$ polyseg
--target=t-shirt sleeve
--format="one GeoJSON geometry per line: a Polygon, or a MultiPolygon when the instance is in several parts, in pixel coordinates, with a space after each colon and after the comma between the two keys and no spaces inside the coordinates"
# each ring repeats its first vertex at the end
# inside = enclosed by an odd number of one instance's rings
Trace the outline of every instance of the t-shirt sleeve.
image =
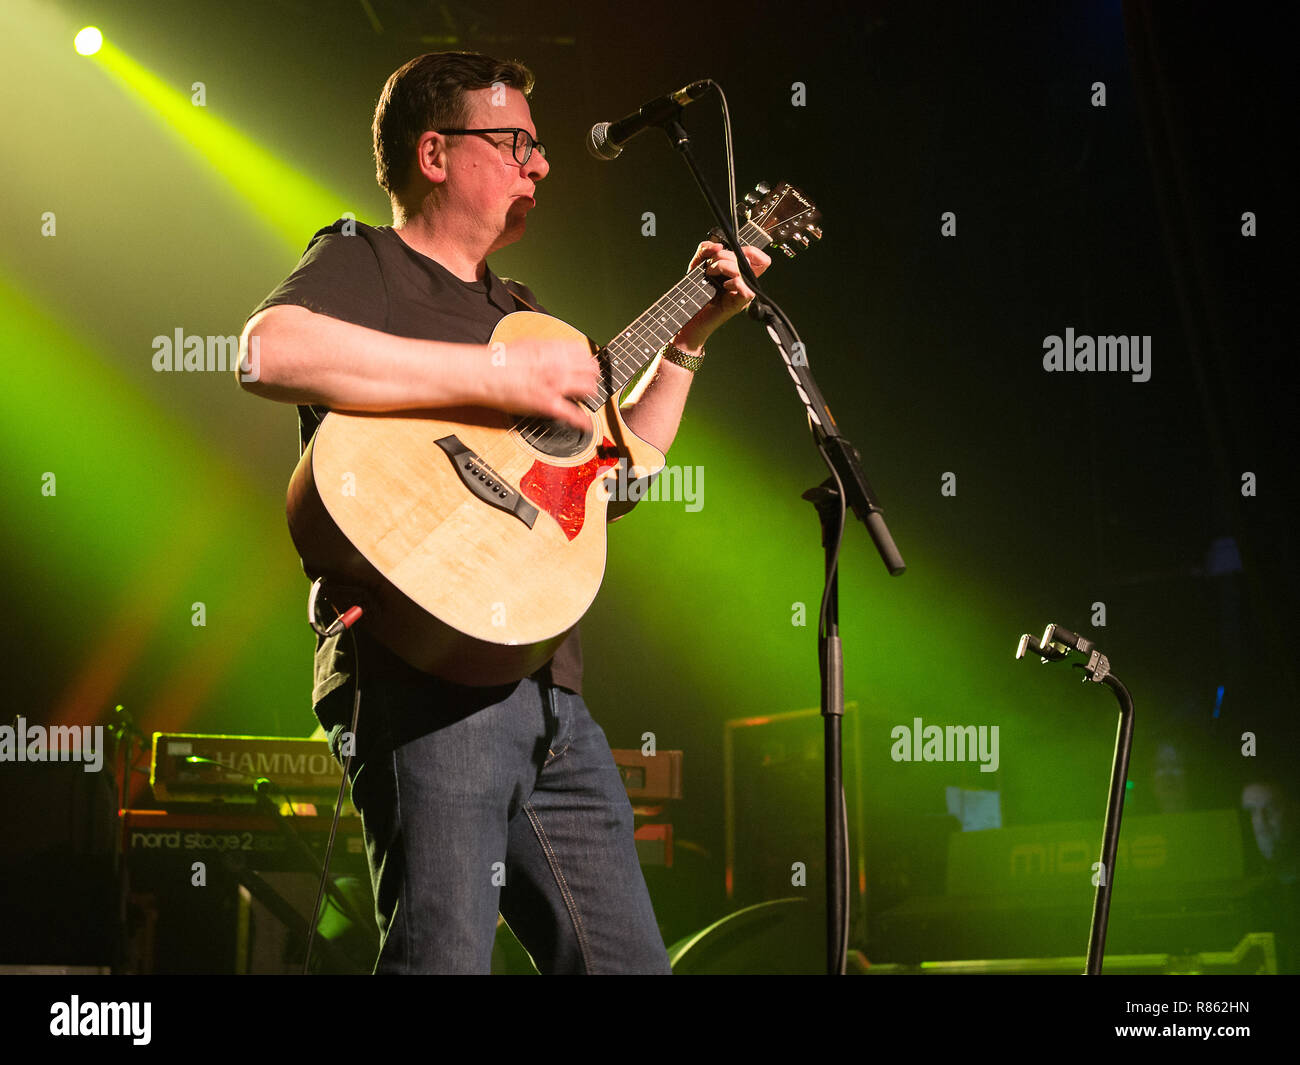
{"type": "Polygon", "coordinates": [[[315,234],[297,266],[251,313],[250,317],[271,306],[286,304],[300,305],[314,312],[378,330],[386,330],[389,313],[387,292],[379,262],[369,240],[361,234],[347,235],[339,231],[340,222],[315,234]]]}
{"type": "MultiPolygon", "coordinates": [[[[379,260],[365,230],[359,228],[355,234],[343,233],[344,219],[315,233],[296,268],[250,313],[249,318],[273,305],[300,305],[316,313],[386,332],[390,313],[387,290],[379,260]]],[[[300,453],[304,450],[328,409],[325,405],[308,406],[298,405],[300,453]]]]}

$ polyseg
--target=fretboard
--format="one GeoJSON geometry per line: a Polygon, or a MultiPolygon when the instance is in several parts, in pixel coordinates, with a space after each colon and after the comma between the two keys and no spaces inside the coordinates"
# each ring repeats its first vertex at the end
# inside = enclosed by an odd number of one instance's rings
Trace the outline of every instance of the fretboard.
{"type": "MultiPolygon", "coordinates": [[[[676,334],[689,320],[714,298],[717,291],[705,275],[705,267],[701,264],[684,277],[604,347],[598,357],[602,367],[601,381],[595,394],[596,406],[605,404],[610,395],[617,394],[676,334]]],[[[764,249],[771,241],[770,236],[757,223],[745,222],[738,233],[741,244],[764,249]]]]}

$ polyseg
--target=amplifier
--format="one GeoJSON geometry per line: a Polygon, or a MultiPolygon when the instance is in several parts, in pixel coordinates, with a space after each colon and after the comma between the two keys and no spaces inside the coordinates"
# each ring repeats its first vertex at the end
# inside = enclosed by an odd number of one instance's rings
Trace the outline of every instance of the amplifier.
{"type": "MultiPolygon", "coordinates": [[[[1008,896],[1044,892],[1075,893],[1091,898],[1094,864],[1099,861],[1101,845],[1100,821],[1052,823],[953,833],[948,840],[947,894],[966,896],[1008,896]]],[[[1117,852],[1116,885],[1155,889],[1214,880],[1236,881],[1245,875],[1241,812],[1232,809],[1124,817],[1117,852]]]]}
{"type": "Polygon", "coordinates": [[[633,801],[654,802],[678,799],[682,797],[682,766],[683,752],[679,750],[665,750],[648,757],[640,749],[613,749],[612,753],[629,796],[633,801]]]}
{"type": "MultiPolygon", "coordinates": [[[[913,964],[922,960],[1064,958],[1067,969],[1086,947],[1101,843],[1101,820],[1093,822],[1061,822],[952,833],[948,836],[945,894],[914,894],[872,914],[871,954],[873,960],[913,964]]],[[[1241,813],[1233,809],[1125,817],[1120,837],[1107,939],[1107,971],[1113,971],[1109,956],[1166,955],[1181,957],[1204,951],[1228,951],[1250,933],[1278,931],[1258,903],[1256,886],[1245,874],[1241,813]]]]}
{"type": "MultiPolygon", "coordinates": [[[[825,880],[824,822],[822,808],[824,755],[823,724],[819,708],[742,717],[725,721],[723,735],[725,856],[724,883],[728,904],[754,904],[790,896],[793,862],[801,863],[806,871],[806,896],[824,906],[825,880]]],[[[864,776],[861,713],[856,701],[847,701],[842,726],[842,748],[852,876],[849,909],[855,922],[865,920],[867,870],[865,847],[864,776]]]]}
{"type": "Polygon", "coordinates": [[[154,733],[150,783],[155,797],[161,803],[255,803],[254,784],[260,778],[267,778],[290,798],[308,800],[336,796],[342,771],[332,757],[327,740],[172,733],[154,733]]]}

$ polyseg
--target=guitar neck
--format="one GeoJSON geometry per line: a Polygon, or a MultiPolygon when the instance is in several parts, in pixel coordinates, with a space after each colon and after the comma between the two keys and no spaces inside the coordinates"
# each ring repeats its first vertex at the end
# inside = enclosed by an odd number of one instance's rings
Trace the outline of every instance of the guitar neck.
{"type": "MultiPolygon", "coordinates": [[[[602,406],[611,395],[617,394],[677,333],[697,313],[715,297],[717,291],[706,277],[706,267],[702,264],[691,271],[605,346],[598,356],[602,372],[595,399],[602,406]]],[[[762,227],[748,220],[737,233],[742,244],[764,249],[773,240],[762,227]]]]}

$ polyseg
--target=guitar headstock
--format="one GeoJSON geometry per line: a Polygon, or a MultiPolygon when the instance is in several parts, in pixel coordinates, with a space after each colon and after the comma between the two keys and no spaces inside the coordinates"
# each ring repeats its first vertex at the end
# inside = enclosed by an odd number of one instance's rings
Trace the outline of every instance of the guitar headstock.
{"type": "Polygon", "coordinates": [[[738,211],[747,221],[742,230],[754,225],[765,234],[772,245],[789,257],[794,257],[798,249],[808,247],[811,239],[816,240],[822,238],[821,213],[809,199],[788,183],[783,183],[773,189],[761,181],[738,205],[738,211]]]}

